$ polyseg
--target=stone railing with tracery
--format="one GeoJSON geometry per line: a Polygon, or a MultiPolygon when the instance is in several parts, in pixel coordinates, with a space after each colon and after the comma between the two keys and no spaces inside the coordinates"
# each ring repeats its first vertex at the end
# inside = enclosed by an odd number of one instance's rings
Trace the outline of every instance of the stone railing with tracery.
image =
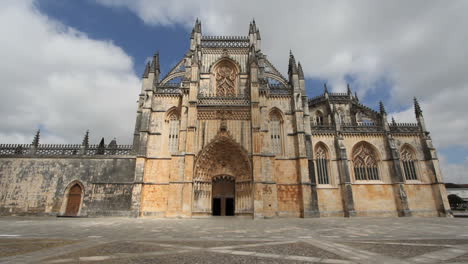
{"type": "Polygon", "coordinates": [[[207,95],[200,95],[198,98],[198,105],[201,106],[248,106],[250,103],[248,98],[244,96],[230,97],[211,96],[207,95]]]}
{"type": "Polygon", "coordinates": [[[109,155],[132,155],[132,145],[88,145],[88,146],[77,144],[41,144],[37,146],[30,144],[0,144],[0,156],[40,156],[38,157],[47,156],[89,156],[102,155],[100,156],[109,155]]]}
{"type": "Polygon", "coordinates": [[[201,46],[203,47],[210,48],[249,48],[250,44],[249,43],[249,37],[245,36],[202,36],[201,42],[201,46]]]}

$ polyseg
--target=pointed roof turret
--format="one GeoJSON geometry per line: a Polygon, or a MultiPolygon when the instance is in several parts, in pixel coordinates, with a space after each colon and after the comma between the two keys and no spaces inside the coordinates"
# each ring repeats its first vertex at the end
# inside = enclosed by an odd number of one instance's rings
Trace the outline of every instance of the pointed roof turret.
{"type": "Polygon", "coordinates": [[[157,69],[158,72],[160,70],[159,57],[159,51],[158,51],[154,54],[153,59],[150,66],[150,71],[148,72],[155,73],[157,69]]]}
{"type": "Polygon", "coordinates": [[[379,101],[379,106],[380,112],[382,115],[386,115],[387,114],[383,103],[382,101],[379,101]]]}
{"type": "Polygon", "coordinates": [[[40,139],[40,129],[38,129],[34,137],[32,144],[33,146],[38,147],[40,139]]]}
{"type": "Polygon", "coordinates": [[[415,114],[417,118],[421,116],[423,116],[422,113],[422,111],[418,101],[416,97],[414,97],[414,104],[415,114]]]}
{"type": "Polygon", "coordinates": [[[84,137],[82,142],[82,146],[89,146],[89,130],[87,130],[84,137]]]}
{"type": "Polygon", "coordinates": [[[300,62],[298,62],[298,73],[299,79],[304,80],[304,75],[302,67],[300,62]]]}
{"type": "Polygon", "coordinates": [[[298,72],[297,66],[295,61],[294,54],[293,56],[291,49],[290,52],[289,61],[288,70],[288,74],[297,74],[298,72]]]}

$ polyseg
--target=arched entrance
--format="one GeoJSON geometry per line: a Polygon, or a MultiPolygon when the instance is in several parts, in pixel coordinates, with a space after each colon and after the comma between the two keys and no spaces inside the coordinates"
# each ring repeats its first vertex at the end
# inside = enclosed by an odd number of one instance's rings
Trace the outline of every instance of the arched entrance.
{"type": "Polygon", "coordinates": [[[235,178],[231,176],[227,175],[220,175],[213,178],[212,183],[212,214],[215,216],[233,216],[235,213],[235,178]]]}
{"type": "Polygon", "coordinates": [[[67,203],[65,211],[65,215],[68,216],[77,216],[80,208],[82,197],[83,190],[79,183],[75,183],[69,190],[67,199],[67,203]]]}
{"type": "Polygon", "coordinates": [[[246,151],[239,144],[234,141],[228,133],[224,131],[219,133],[212,142],[203,149],[198,156],[195,166],[193,198],[193,205],[192,212],[194,216],[227,215],[253,215],[252,177],[251,164],[246,151]]]}

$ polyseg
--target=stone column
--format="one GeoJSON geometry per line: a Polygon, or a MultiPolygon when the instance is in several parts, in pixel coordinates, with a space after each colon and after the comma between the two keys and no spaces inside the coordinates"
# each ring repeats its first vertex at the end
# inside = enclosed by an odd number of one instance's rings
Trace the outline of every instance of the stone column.
{"type": "Polygon", "coordinates": [[[343,138],[340,132],[337,132],[335,139],[335,145],[337,157],[337,162],[340,179],[340,184],[343,202],[343,205],[345,217],[351,217],[356,216],[354,205],[353,191],[351,181],[350,168],[349,170],[346,148],[343,142],[343,138]]]}

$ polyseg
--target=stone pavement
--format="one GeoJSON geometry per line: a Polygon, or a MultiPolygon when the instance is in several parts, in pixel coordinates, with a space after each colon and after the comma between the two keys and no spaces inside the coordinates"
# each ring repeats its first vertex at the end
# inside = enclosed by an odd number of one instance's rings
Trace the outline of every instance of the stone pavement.
{"type": "Polygon", "coordinates": [[[123,218],[102,218],[2,217],[0,221],[0,263],[468,263],[468,218],[332,218],[255,220],[224,217],[204,219],[145,219],[123,218]]]}

